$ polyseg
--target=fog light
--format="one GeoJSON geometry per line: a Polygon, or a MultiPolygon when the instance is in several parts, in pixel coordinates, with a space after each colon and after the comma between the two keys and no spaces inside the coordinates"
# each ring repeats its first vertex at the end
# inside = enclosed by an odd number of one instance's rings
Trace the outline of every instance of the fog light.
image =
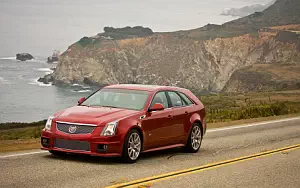
{"type": "Polygon", "coordinates": [[[106,152],[108,148],[109,147],[105,144],[98,144],[97,148],[97,152],[106,152]]]}
{"type": "Polygon", "coordinates": [[[43,147],[49,147],[50,140],[47,138],[43,138],[42,136],[41,141],[41,143],[43,147]]]}

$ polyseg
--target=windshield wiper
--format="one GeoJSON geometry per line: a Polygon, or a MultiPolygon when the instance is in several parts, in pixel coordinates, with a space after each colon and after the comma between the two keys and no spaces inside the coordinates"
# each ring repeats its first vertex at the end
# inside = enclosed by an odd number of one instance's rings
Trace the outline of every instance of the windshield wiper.
{"type": "Polygon", "coordinates": [[[117,108],[119,107],[105,105],[101,105],[100,107],[104,107],[113,108],[117,108]]]}

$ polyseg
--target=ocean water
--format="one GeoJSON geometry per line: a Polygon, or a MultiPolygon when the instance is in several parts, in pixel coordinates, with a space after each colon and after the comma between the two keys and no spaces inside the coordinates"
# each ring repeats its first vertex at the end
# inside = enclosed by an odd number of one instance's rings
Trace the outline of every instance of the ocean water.
{"type": "Polygon", "coordinates": [[[91,36],[103,31],[103,27],[108,26],[118,27],[142,25],[150,28],[154,31],[166,31],[185,30],[200,27],[209,23],[220,24],[236,18],[229,16],[221,16],[220,14],[224,8],[236,8],[257,3],[266,4],[271,0],[212,0],[210,1],[198,0],[88,0],[83,1],[73,0],[0,0],[0,97],[0,122],[14,122],[19,121],[24,122],[37,121],[45,118],[57,111],[76,104],[79,97],[88,95],[95,89],[76,85],[65,88],[38,83],[36,79],[52,71],[50,69],[56,65],[46,64],[46,58],[55,50],[64,51],[68,46],[77,41],[84,36],[91,36]],[[36,59],[30,61],[22,62],[15,60],[15,53],[27,52],[33,55],[36,59]]]}

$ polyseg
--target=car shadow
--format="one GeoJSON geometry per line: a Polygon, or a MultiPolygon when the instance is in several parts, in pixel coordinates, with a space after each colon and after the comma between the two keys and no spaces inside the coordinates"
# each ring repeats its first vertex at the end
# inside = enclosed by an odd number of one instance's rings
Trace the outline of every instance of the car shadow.
{"type": "MultiPolygon", "coordinates": [[[[117,164],[121,164],[122,162],[121,158],[119,157],[105,157],[93,156],[78,154],[66,154],[62,156],[55,156],[51,154],[47,155],[42,156],[47,159],[54,160],[73,161],[85,163],[99,164],[112,165],[117,164]]],[[[143,161],[152,160],[159,158],[164,158],[168,160],[177,156],[180,156],[185,155],[190,156],[194,155],[201,156],[202,153],[206,152],[205,150],[201,148],[200,153],[187,153],[183,151],[183,148],[172,148],[170,149],[162,150],[144,153],[142,153],[139,159],[139,161],[143,161]]]]}
{"type": "Polygon", "coordinates": [[[57,160],[68,161],[72,161],[86,163],[97,164],[101,164],[112,165],[117,163],[121,163],[121,161],[119,157],[104,157],[94,156],[79,154],[67,154],[60,156],[56,156],[49,153],[49,155],[42,156],[45,158],[51,160],[57,160]]]}

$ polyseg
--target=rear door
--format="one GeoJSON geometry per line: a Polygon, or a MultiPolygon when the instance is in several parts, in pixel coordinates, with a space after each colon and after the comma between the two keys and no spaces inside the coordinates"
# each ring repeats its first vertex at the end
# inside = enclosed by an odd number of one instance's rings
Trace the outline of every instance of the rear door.
{"type": "Polygon", "coordinates": [[[172,117],[170,120],[170,125],[168,135],[168,139],[173,143],[171,144],[176,144],[181,143],[184,137],[184,127],[185,121],[189,115],[185,101],[184,101],[176,91],[168,91],[167,94],[168,100],[169,98],[170,108],[170,114],[172,117]]]}
{"type": "Polygon", "coordinates": [[[180,92],[176,92],[179,94],[183,101],[184,105],[184,107],[182,108],[184,112],[185,116],[184,121],[184,134],[186,135],[188,134],[191,127],[191,123],[190,119],[192,115],[193,114],[198,111],[194,108],[195,103],[188,97],[184,93],[180,92]]]}

